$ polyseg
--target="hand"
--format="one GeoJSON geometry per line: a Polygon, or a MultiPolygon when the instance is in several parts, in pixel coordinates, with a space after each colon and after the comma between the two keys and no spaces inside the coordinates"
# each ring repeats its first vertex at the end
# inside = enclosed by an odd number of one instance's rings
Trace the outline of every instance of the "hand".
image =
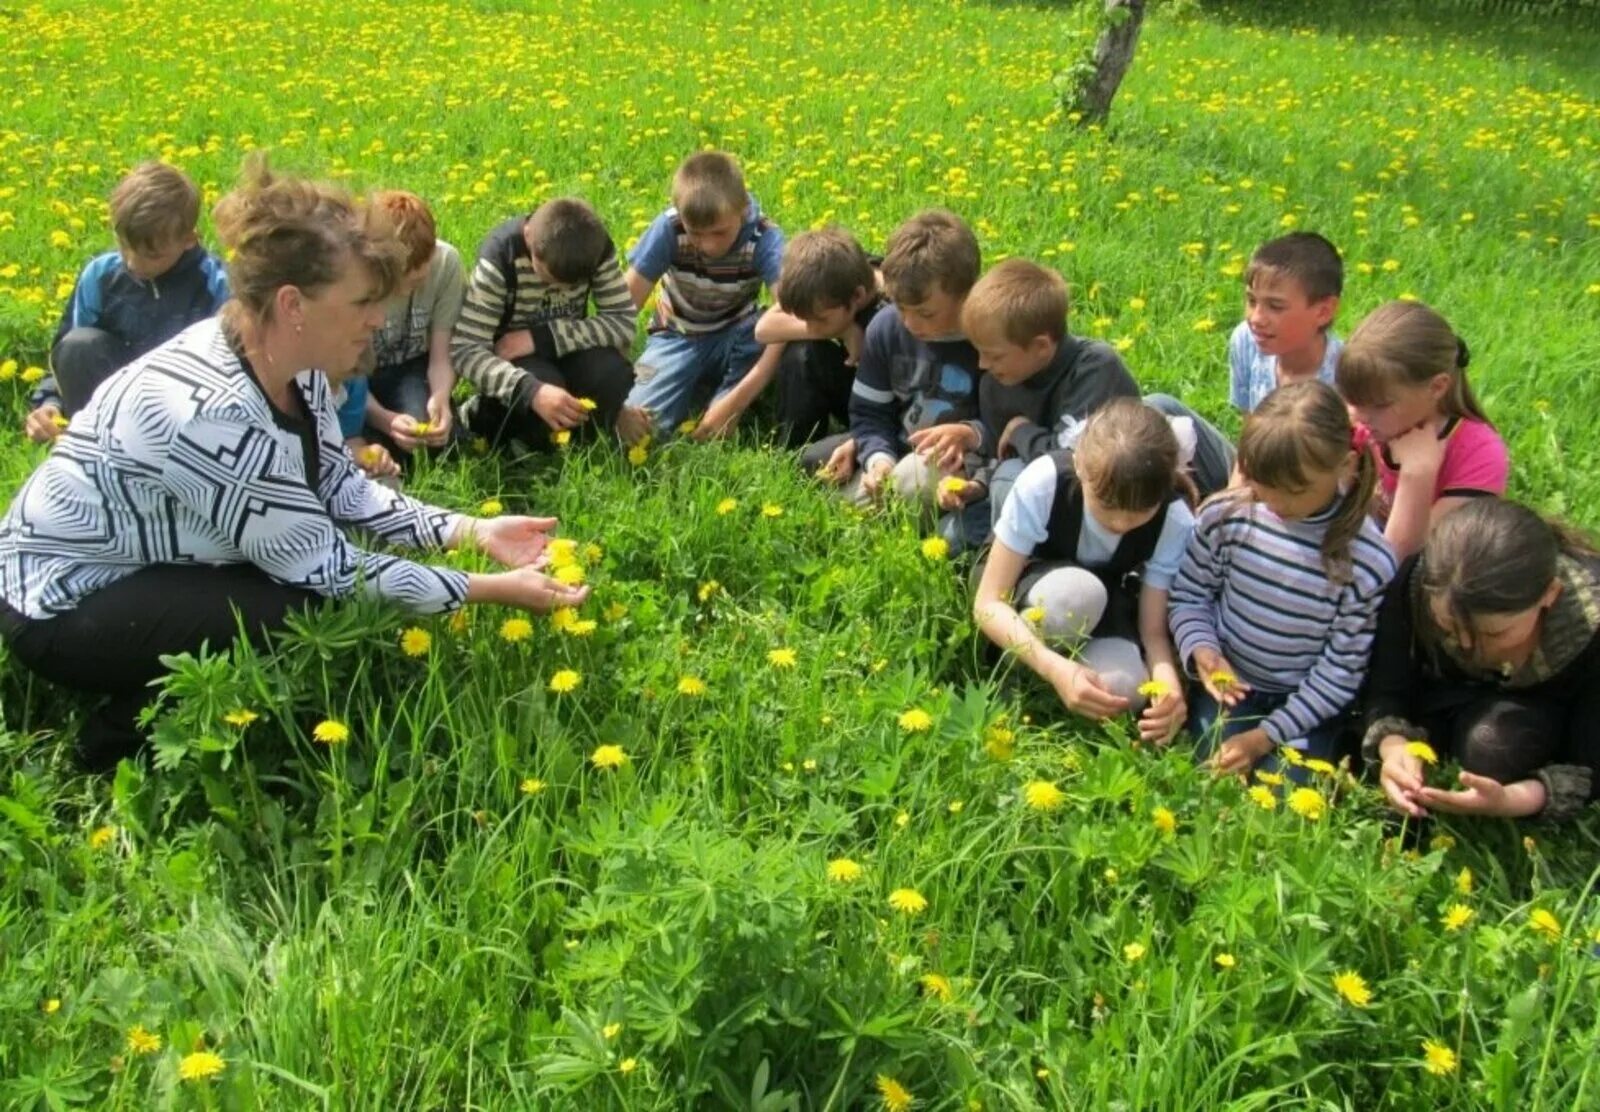
{"type": "Polygon", "coordinates": [[[852,321],[841,338],[845,351],[845,365],[851,367],[857,366],[864,337],[864,328],[852,321]]]}
{"type": "Polygon", "coordinates": [[[500,593],[505,603],[534,613],[546,613],[561,607],[578,607],[586,600],[590,592],[589,586],[569,587],[530,566],[524,566],[495,576],[504,588],[500,593]]]}
{"type": "Polygon", "coordinates": [[[356,463],[363,472],[373,478],[396,477],[402,472],[398,463],[384,446],[356,441],[351,446],[356,463]]]}
{"type": "Polygon", "coordinates": [[[1129,700],[1106,689],[1100,676],[1095,671],[1080,664],[1064,661],[1066,666],[1052,683],[1064,705],[1076,713],[1094,719],[1103,719],[1128,710],[1129,700]]]}
{"type": "Polygon", "coordinates": [[[524,329],[509,332],[500,337],[495,344],[495,353],[498,358],[509,362],[535,354],[536,346],[531,331],[524,329]]]}
{"type": "Polygon", "coordinates": [[[1141,739],[1152,744],[1167,745],[1183,725],[1187,716],[1187,706],[1180,688],[1174,684],[1167,692],[1151,702],[1140,717],[1139,730],[1141,739]]]}
{"type": "Polygon", "coordinates": [[[1389,803],[1396,810],[1415,819],[1427,816],[1427,811],[1416,802],[1417,795],[1425,786],[1425,768],[1421,760],[1407,750],[1408,740],[1398,735],[1389,735],[1382,739],[1379,748],[1381,760],[1380,785],[1389,803]]]}
{"type": "Polygon", "coordinates": [[[956,476],[947,476],[938,483],[936,490],[936,503],[940,509],[949,512],[958,511],[966,506],[987,496],[987,488],[984,484],[956,476]]]}
{"type": "Polygon", "coordinates": [[[1017,430],[1029,422],[1027,416],[1019,415],[1009,420],[1003,430],[997,444],[996,454],[997,458],[1003,459],[1012,453],[1011,441],[1017,430]]]}
{"type": "Polygon", "coordinates": [[[886,458],[879,458],[874,461],[862,476],[861,485],[862,494],[871,499],[876,499],[880,496],[882,485],[891,474],[895,465],[886,458]]]}
{"type": "Polygon", "coordinates": [[[1506,786],[1499,781],[1463,770],[1458,776],[1463,790],[1447,790],[1421,786],[1415,793],[1418,802],[1435,811],[1453,814],[1510,817],[1515,814],[1510,802],[1506,786]]]}
{"type": "Polygon", "coordinates": [[[63,431],[66,421],[59,408],[52,404],[44,404],[33,410],[27,415],[24,425],[24,432],[32,442],[41,444],[51,442],[63,431]]]}
{"type": "Polygon", "coordinates": [[[445,446],[453,428],[453,416],[450,403],[450,395],[447,390],[430,395],[427,403],[426,410],[428,416],[429,430],[422,438],[428,445],[435,448],[445,446]]]}
{"type": "Polygon", "coordinates": [[[847,482],[853,476],[856,465],[856,442],[853,437],[847,437],[836,446],[826,461],[816,472],[818,478],[827,483],[841,485],[847,482]]]}
{"type": "Polygon", "coordinates": [[[530,565],[542,566],[541,557],[549,541],[549,534],[557,527],[558,519],[553,517],[499,516],[500,517],[471,519],[468,526],[469,534],[481,551],[505,567],[518,568],[530,565]]]}
{"type": "Polygon", "coordinates": [[[1430,422],[1425,423],[1388,442],[1387,446],[1389,454],[1402,474],[1436,476],[1444,460],[1445,442],[1439,439],[1430,422]]]}
{"type": "Polygon", "coordinates": [[[417,421],[408,414],[392,411],[386,432],[397,446],[407,452],[415,452],[422,444],[425,433],[419,429],[417,421]]]}
{"type": "Polygon", "coordinates": [[[1192,653],[1191,662],[1206,691],[1223,707],[1234,707],[1251,691],[1250,685],[1239,679],[1228,661],[1216,650],[1203,646],[1192,653]]]}
{"type": "Polygon", "coordinates": [[[588,420],[588,414],[576,397],[563,388],[547,383],[540,383],[531,397],[531,408],[550,427],[555,430],[572,429],[588,420]]]}
{"type": "Polygon", "coordinates": [[[618,413],[615,426],[618,435],[624,445],[630,447],[646,439],[653,432],[653,418],[650,412],[643,407],[624,405],[618,413]]]}
{"type": "Polygon", "coordinates": [[[1257,727],[1232,736],[1222,743],[1212,757],[1210,763],[1213,770],[1217,775],[1235,774],[1240,775],[1247,774],[1257,761],[1273,750],[1273,742],[1262,727],[1257,727]]]}
{"type": "Polygon", "coordinates": [[[690,435],[691,440],[702,443],[715,439],[723,439],[733,434],[744,411],[743,406],[734,401],[731,394],[725,394],[712,402],[690,435]]]}
{"type": "Polygon", "coordinates": [[[907,438],[912,447],[930,463],[945,472],[953,472],[961,465],[964,452],[977,449],[979,441],[978,433],[968,424],[950,423],[917,430],[907,438]]]}

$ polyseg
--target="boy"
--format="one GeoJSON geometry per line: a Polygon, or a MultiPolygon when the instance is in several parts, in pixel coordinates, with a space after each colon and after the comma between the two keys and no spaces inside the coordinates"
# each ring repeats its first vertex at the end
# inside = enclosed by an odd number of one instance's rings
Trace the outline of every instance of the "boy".
{"type": "Polygon", "coordinates": [[[980,272],[979,246],[970,228],[952,212],[932,208],[907,219],[890,237],[882,266],[883,283],[892,303],[877,314],[866,331],[849,405],[850,434],[824,439],[807,450],[802,460],[827,481],[846,486],[846,494],[858,503],[876,499],[892,474],[902,495],[931,497],[936,470],[950,471],[982,440],[976,417],[979,354],[961,332],[961,309],[980,272]]]}
{"type": "Polygon", "coordinates": [[[1315,378],[1332,385],[1342,342],[1328,331],[1337,312],[1342,291],[1342,259],[1332,243],[1317,233],[1299,232],[1266,242],[1255,251],[1244,274],[1246,315],[1229,338],[1230,402],[1244,414],[1253,411],[1265,396],[1280,385],[1315,378]]]}
{"type": "Polygon", "coordinates": [[[848,428],[848,404],[866,328],[887,301],[879,289],[879,278],[872,261],[852,235],[835,225],[797,235],[785,248],[780,279],[775,293],[778,306],[765,312],[756,323],[755,338],[763,344],[785,344],[778,371],[778,421],[784,446],[796,450],[827,434],[831,418],[848,428]]]}
{"type": "Polygon", "coordinates": [[[634,336],[636,311],[622,274],[615,245],[595,210],[577,198],[549,200],[530,215],[509,219],[491,231],[481,246],[452,339],[451,352],[456,368],[479,392],[462,406],[462,420],[476,433],[496,443],[507,436],[534,450],[566,444],[576,430],[614,428],[634,375],[625,353],[634,336]],[[586,315],[592,297],[596,314],[586,315]]]}
{"type": "Polygon", "coordinates": [[[110,214],[119,249],[96,256],[81,270],[54,338],[51,355],[52,376],[41,381],[33,394],[24,431],[36,443],[54,440],[70,415],[84,407],[100,384],[114,372],[202,319],[212,316],[230,296],[223,264],[199,245],[196,230],[200,205],[200,192],[182,172],[158,161],[140,165],[117,184],[110,196],[110,214]]]}
{"type": "Polygon", "coordinates": [[[714,393],[714,399],[695,430],[696,439],[727,435],[775,371],[783,348],[776,344],[763,348],[754,335],[759,288],[777,286],[785,237],[748,192],[738,163],[727,153],[708,151],[689,156],[677,169],[672,186],[672,204],[646,231],[631,253],[626,280],[636,306],[642,308],[659,281],[661,288],[646,345],[637,362],[635,381],[619,429],[625,442],[633,444],[652,432],[670,432],[684,422],[698,393],[714,393]]]}
{"type": "Polygon", "coordinates": [[[996,518],[1014,480],[1026,464],[1051,451],[1071,447],[1083,422],[1106,402],[1117,397],[1139,398],[1137,383],[1111,345],[1074,336],[1065,330],[1069,305],[1067,285],[1058,273],[1023,259],[1008,259],[995,266],[976,283],[962,308],[961,327],[978,352],[984,375],[979,384],[979,443],[969,450],[974,472],[964,484],[942,484],[937,498],[941,508],[952,512],[989,500],[984,512],[966,516],[973,527],[967,530],[965,542],[975,544],[986,542],[992,513],[996,518]]]}

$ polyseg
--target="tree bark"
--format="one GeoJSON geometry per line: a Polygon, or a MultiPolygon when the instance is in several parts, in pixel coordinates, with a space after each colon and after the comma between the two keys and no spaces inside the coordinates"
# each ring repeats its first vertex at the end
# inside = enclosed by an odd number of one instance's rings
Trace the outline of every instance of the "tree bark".
{"type": "Polygon", "coordinates": [[[1079,122],[1083,126],[1102,123],[1108,118],[1111,104],[1131,63],[1145,16],[1146,0],[1106,0],[1105,5],[1110,25],[1103,30],[1096,43],[1093,55],[1093,74],[1085,84],[1081,98],[1082,116],[1079,122]]]}

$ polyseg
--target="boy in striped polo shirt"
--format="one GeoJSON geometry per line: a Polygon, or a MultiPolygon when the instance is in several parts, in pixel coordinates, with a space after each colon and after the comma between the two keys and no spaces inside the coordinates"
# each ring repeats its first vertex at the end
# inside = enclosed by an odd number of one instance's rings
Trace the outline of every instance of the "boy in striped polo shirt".
{"type": "Polygon", "coordinates": [[[534,450],[567,443],[576,430],[614,428],[633,376],[626,352],[634,336],[636,311],[621,272],[616,249],[601,219],[588,204],[574,197],[547,201],[529,216],[511,218],[491,231],[481,247],[452,336],[451,357],[458,372],[479,391],[462,408],[462,418],[473,432],[494,442],[509,437],[534,450]],[[596,312],[587,314],[591,299],[596,312]]]}
{"type": "Polygon", "coordinates": [[[635,304],[641,309],[659,282],[660,286],[648,341],[636,364],[635,382],[618,428],[625,442],[634,443],[648,435],[677,430],[700,395],[714,398],[695,431],[698,440],[727,434],[773,374],[783,350],[780,344],[764,348],[754,337],[760,287],[777,285],[785,237],[749,194],[737,162],[728,154],[712,151],[693,154],[679,166],[672,184],[672,205],[651,224],[632,251],[626,281],[635,304]]]}

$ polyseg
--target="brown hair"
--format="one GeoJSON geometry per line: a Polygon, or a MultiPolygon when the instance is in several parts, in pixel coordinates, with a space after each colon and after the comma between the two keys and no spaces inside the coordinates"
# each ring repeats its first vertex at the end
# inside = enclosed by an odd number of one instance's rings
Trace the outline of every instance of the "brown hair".
{"type": "Polygon", "coordinates": [[[1336,377],[1339,392],[1353,405],[1386,405],[1397,386],[1423,386],[1440,373],[1450,376],[1451,389],[1440,404],[1445,414],[1489,422],[1472,391],[1465,373],[1471,353],[1441,314],[1419,301],[1395,300],[1381,305],[1360,322],[1339,355],[1336,377]]]}
{"type": "Polygon", "coordinates": [[[1067,284],[1057,272],[1024,259],[1014,258],[1002,261],[985,273],[970,290],[961,313],[962,330],[967,336],[999,334],[1006,342],[1016,346],[1024,346],[1041,334],[1058,343],[1064,338],[1069,304],[1067,284]]]}
{"type": "Polygon", "coordinates": [[[385,213],[375,208],[356,204],[344,190],[336,186],[273,174],[265,157],[257,153],[246,160],[239,185],[219,201],[212,214],[220,240],[232,252],[226,266],[235,305],[262,321],[272,320],[276,291],[288,284],[311,294],[338,281],[351,262],[362,266],[373,282],[370,300],[385,300],[394,290],[404,270],[406,252],[385,213]]]}
{"type": "Polygon", "coordinates": [[[675,173],[671,189],[672,202],[685,226],[691,229],[707,227],[730,213],[742,214],[750,200],[740,167],[732,155],[718,151],[703,151],[686,158],[675,173]]]}
{"type": "MultiPolygon", "coordinates": [[[[1350,547],[1364,524],[1376,482],[1376,469],[1372,453],[1353,448],[1353,429],[1346,406],[1334,390],[1319,380],[1291,383],[1272,391],[1246,419],[1238,446],[1238,466],[1243,477],[1270,488],[1292,492],[1305,489],[1315,477],[1340,470],[1354,451],[1357,464],[1356,487],[1347,493],[1324,533],[1321,549],[1324,568],[1337,581],[1349,578],[1350,547]]],[[[1238,492],[1228,492],[1224,497],[1238,497],[1238,492]]]]}
{"type": "Polygon", "coordinates": [[[1148,511],[1170,501],[1175,491],[1184,492],[1192,502],[1194,487],[1182,470],[1179,443],[1167,417],[1135,398],[1121,397],[1108,401],[1088,418],[1073,451],[1080,479],[1095,500],[1108,509],[1135,513],[1148,511]]]}
{"type": "Polygon", "coordinates": [[[867,255],[853,236],[836,224],[798,234],[785,247],[776,298],[783,310],[799,318],[807,318],[824,309],[850,305],[858,290],[875,291],[876,277],[867,255]]]}
{"type": "Polygon", "coordinates": [[[375,192],[370,199],[371,206],[387,215],[393,225],[395,233],[407,251],[405,270],[413,270],[431,261],[437,244],[437,233],[435,220],[426,202],[416,194],[398,190],[375,192]]]}
{"type": "Polygon", "coordinates": [[[194,234],[199,217],[200,194],[193,182],[179,170],[162,162],[151,161],[141,164],[119,181],[110,194],[109,203],[112,226],[119,241],[132,250],[146,252],[162,250],[181,238],[194,234]]]}
{"type": "Polygon", "coordinates": [[[534,211],[525,225],[524,234],[530,251],[558,283],[572,284],[591,279],[611,244],[609,233],[595,210],[582,199],[567,197],[550,200],[534,211]]]}
{"type": "Polygon", "coordinates": [[[892,299],[901,304],[915,305],[924,301],[939,288],[952,297],[964,298],[978,279],[981,263],[978,242],[970,227],[954,213],[944,209],[929,209],[915,215],[901,224],[889,238],[882,268],[886,289],[892,299]]]}
{"type": "MultiPolygon", "coordinates": [[[[1567,523],[1545,518],[1522,504],[1495,498],[1473,499],[1437,522],[1430,531],[1416,569],[1425,599],[1443,601],[1456,628],[1475,632],[1478,616],[1522,612],[1536,605],[1557,573],[1559,556],[1591,558],[1597,554],[1589,537],[1567,523]]],[[[1442,636],[1430,612],[1414,616],[1425,643],[1437,645],[1442,636]]],[[[1480,639],[1473,636],[1474,651],[1480,639]]]]}
{"type": "Polygon", "coordinates": [[[1309,301],[1319,301],[1342,294],[1343,272],[1341,256],[1332,242],[1319,234],[1311,232],[1297,232],[1265,242],[1254,251],[1243,276],[1245,288],[1249,289],[1259,275],[1284,275],[1297,282],[1309,301]]]}

